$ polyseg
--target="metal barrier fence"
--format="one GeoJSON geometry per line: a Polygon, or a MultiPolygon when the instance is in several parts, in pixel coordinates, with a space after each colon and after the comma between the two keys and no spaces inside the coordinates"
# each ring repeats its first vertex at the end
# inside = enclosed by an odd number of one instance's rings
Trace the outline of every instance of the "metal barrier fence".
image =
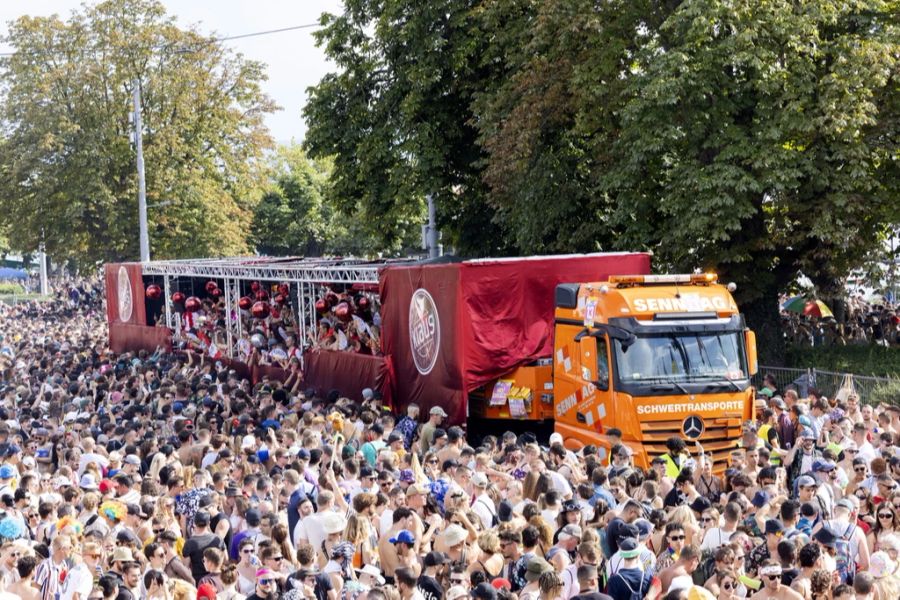
{"type": "Polygon", "coordinates": [[[871,392],[877,387],[888,384],[895,380],[885,377],[866,376],[828,371],[814,368],[804,369],[760,366],[759,370],[753,381],[757,388],[762,387],[762,380],[765,375],[771,374],[774,378],[780,391],[791,385],[795,386],[802,397],[806,396],[810,387],[817,389],[820,393],[829,398],[834,398],[844,383],[845,379],[849,374],[852,378],[852,383],[862,402],[866,402],[871,392]]]}

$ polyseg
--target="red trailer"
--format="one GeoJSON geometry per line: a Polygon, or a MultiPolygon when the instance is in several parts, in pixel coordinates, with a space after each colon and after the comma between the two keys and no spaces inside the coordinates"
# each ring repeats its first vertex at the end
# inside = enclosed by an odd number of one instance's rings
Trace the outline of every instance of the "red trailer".
{"type": "MultiPolygon", "coordinates": [[[[283,282],[291,286],[291,301],[296,310],[301,337],[316,321],[315,303],[330,283],[374,291],[377,284],[380,307],[382,357],[331,351],[305,352],[304,370],[308,383],[323,390],[337,389],[343,394],[356,398],[364,387],[378,388],[398,408],[415,401],[424,411],[439,404],[456,424],[469,417],[540,419],[552,417],[552,380],[549,367],[553,346],[555,288],[560,283],[604,280],[610,275],[650,273],[649,253],[606,253],[503,259],[375,262],[315,259],[280,259],[256,258],[158,262],[106,265],[106,279],[109,296],[110,343],[114,350],[152,349],[161,343],[171,346],[172,311],[168,300],[175,289],[201,290],[208,278],[216,278],[224,289],[224,303],[235,310],[244,286],[253,281],[283,282]],[[511,402],[494,408],[489,401],[499,380],[522,395],[518,410],[510,414],[511,402]],[[145,287],[154,283],[165,290],[161,301],[145,298],[145,287]],[[152,326],[164,316],[166,327],[152,326]]],[[[233,340],[239,335],[240,320],[229,324],[227,353],[234,358],[233,340]]]]}

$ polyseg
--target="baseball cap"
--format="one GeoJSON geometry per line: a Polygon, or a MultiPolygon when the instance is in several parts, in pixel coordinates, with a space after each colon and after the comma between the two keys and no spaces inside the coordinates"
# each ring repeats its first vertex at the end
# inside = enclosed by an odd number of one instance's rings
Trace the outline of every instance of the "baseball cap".
{"type": "Polygon", "coordinates": [[[10,479],[14,478],[16,474],[16,469],[12,466],[7,464],[3,464],[0,468],[0,479],[10,479]]]}
{"type": "Polygon", "coordinates": [[[763,490],[761,490],[756,492],[751,502],[756,508],[761,508],[767,504],[771,501],[771,494],[763,490]]]}
{"type": "Polygon", "coordinates": [[[448,562],[448,557],[444,553],[432,551],[426,554],[423,561],[425,566],[428,567],[442,565],[448,562]]]}
{"type": "Polygon", "coordinates": [[[706,498],[702,496],[698,496],[690,505],[691,510],[696,512],[701,513],[707,510],[711,507],[711,502],[706,498]]]}
{"type": "Polygon", "coordinates": [[[142,462],[138,456],[133,454],[128,454],[124,460],[125,464],[140,466],[142,462]]]}
{"type": "Polygon", "coordinates": [[[810,428],[804,427],[802,430],[800,435],[801,439],[815,440],[815,434],[810,428]]]}
{"type": "Polygon", "coordinates": [[[651,535],[654,529],[653,524],[648,520],[643,518],[635,520],[634,524],[637,528],[638,532],[638,540],[645,539],[651,535]]]}
{"type": "Polygon", "coordinates": [[[201,510],[194,515],[194,524],[202,526],[208,525],[210,522],[210,515],[207,511],[201,510]]]}
{"type": "Polygon", "coordinates": [[[483,473],[479,472],[475,472],[471,477],[471,481],[474,486],[478,488],[486,488],[489,484],[487,476],[483,473]]]}
{"type": "Polygon", "coordinates": [[[389,539],[389,543],[393,544],[400,543],[404,543],[412,546],[415,542],[415,537],[413,533],[408,530],[403,529],[399,531],[396,536],[389,539]]]}
{"type": "Polygon", "coordinates": [[[580,526],[576,524],[568,524],[560,530],[559,535],[560,537],[564,536],[578,538],[580,539],[582,536],[582,530],[580,526]]]}
{"type": "Polygon", "coordinates": [[[438,415],[445,418],[449,416],[443,408],[439,406],[435,406],[430,409],[429,414],[432,415],[438,415]]]}
{"type": "Polygon", "coordinates": [[[812,472],[829,472],[835,469],[836,467],[835,463],[825,460],[815,460],[812,465],[812,472]]]}
{"type": "Polygon", "coordinates": [[[257,509],[249,509],[245,515],[245,519],[248,525],[252,527],[258,526],[261,522],[261,512],[257,509]]]}
{"type": "Polygon", "coordinates": [[[798,487],[810,487],[817,486],[816,480],[812,477],[808,475],[802,475],[796,479],[798,487]]]}
{"type": "Polygon", "coordinates": [[[497,590],[489,582],[481,582],[472,590],[472,598],[479,600],[497,600],[497,590]]]}
{"type": "Polygon", "coordinates": [[[504,499],[498,505],[497,510],[498,520],[503,523],[511,521],[513,516],[513,506],[509,501],[504,499]]]}
{"type": "Polygon", "coordinates": [[[460,585],[454,585],[448,589],[445,595],[445,600],[459,600],[468,596],[468,594],[465,589],[460,585]]]}
{"type": "Polygon", "coordinates": [[[827,547],[834,547],[838,537],[830,526],[822,526],[817,532],[813,533],[813,539],[818,542],[827,547]]]}
{"type": "Polygon", "coordinates": [[[783,524],[781,520],[777,519],[768,519],[765,524],[765,535],[773,534],[782,533],[785,529],[783,524]]]}
{"type": "Polygon", "coordinates": [[[623,540],[619,544],[619,551],[622,557],[627,559],[630,558],[634,558],[638,556],[640,552],[638,541],[634,538],[629,537],[623,540]]]}

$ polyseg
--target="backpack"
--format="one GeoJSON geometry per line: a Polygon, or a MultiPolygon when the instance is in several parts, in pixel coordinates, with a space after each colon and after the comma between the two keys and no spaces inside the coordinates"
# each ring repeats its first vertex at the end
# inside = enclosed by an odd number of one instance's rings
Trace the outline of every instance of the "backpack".
{"type": "Polygon", "coordinates": [[[836,553],[836,568],[839,575],[841,583],[851,584],[855,574],[856,568],[855,560],[851,555],[851,546],[850,539],[856,528],[856,524],[850,524],[844,534],[838,537],[835,543],[836,553]]]}
{"type": "Polygon", "coordinates": [[[704,586],[707,580],[711,578],[715,572],[715,563],[714,552],[710,548],[702,551],[698,568],[691,574],[693,583],[698,586],[704,586]]]}
{"type": "Polygon", "coordinates": [[[491,523],[490,527],[495,528],[499,526],[499,518],[496,510],[491,510],[490,506],[482,500],[478,500],[482,505],[486,507],[491,515],[491,523]]]}
{"type": "Polygon", "coordinates": [[[618,572],[609,580],[611,581],[617,577],[623,582],[630,593],[628,600],[644,600],[646,593],[643,588],[644,584],[644,579],[643,575],[638,589],[636,590],[632,588],[627,579],[622,576],[620,572],[618,572]]]}

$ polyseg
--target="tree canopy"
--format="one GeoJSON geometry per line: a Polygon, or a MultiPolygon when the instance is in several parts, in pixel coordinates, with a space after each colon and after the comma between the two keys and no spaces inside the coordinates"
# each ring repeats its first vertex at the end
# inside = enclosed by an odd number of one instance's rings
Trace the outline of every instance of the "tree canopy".
{"type": "Polygon", "coordinates": [[[380,245],[357,218],[348,217],[335,210],[333,203],[327,201],[331,164],[327,160],[315,161],[308,158],[300,145],[280,146],[270,161],[270,185],[254,209],[250,242],[261,254],[306,256],[339,255],[370,256],[378,253],[380,245]]]}
{"type": "Polygon", "coordinates": [[[0,124],[0,218],[8,225],[10,241],[16,250],[32,251],[44,240],[51,258],[83,265],[138,257],[137,179],[130,121],[134,80],[141,86],[149,230],[153,258],[246,253],[252,208],[264,179],[263,152],[273,144],[262,118],[277,107],[260,89],[266,77],[262,63],[246,59],[193,29],[180,29],[158,0],[108,0],[75,12],[65,21],[57,17],[23,17],[12,23],[6,41],[16,52],[0,61],[0,124]]]}
{"type": "Polygon", "coordinates": [[[765,359],[781,358],[776,296],[802,271],[828,296],[900,219],[898,196],[898,71],[898,0],[845,1],[663,0],[563,0],[557,2],[450,0],[424,4],[405,0],[351,0],[342,15],[324,17],[320,41],[339,69],[310,91],[308,147],[313,156],[335,155],[334,192],[350,210],[384,215],[374,232],[389,240],[395,227],[421,214],[424,193],[438,194],[441,226],[463,254],[532,253],[627,249],[654,251],[657,270],[715,269],[738,284],[738,299],[761,338],[765,359]]]}

